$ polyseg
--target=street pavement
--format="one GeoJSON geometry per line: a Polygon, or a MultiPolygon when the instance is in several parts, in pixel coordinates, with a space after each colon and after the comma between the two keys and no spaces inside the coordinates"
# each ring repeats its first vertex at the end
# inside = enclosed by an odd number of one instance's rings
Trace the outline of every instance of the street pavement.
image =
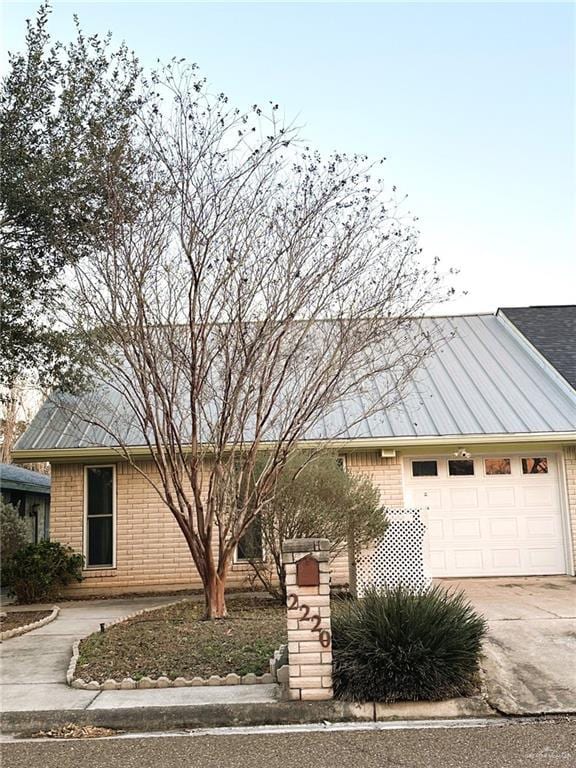
{"type": "Polygon", "coordinates": [[[385,729],[304,731],[297,729],[280,733],[254,733],[253,728],[244,734],[156,736],[86,740],[5,743],[1,745],[2,768],[143,768],[299,768],[306,766],[314,768],[442,768],[570,768],[576,764],[576,721],[565,718],[554,721],[499,721],[478,727],[385,729]]]}

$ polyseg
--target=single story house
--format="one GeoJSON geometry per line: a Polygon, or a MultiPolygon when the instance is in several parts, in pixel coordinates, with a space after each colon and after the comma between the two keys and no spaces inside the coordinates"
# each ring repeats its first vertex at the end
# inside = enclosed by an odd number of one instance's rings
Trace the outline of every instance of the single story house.
{"type": "Polygon", "coordinates": [[[28,538],[31,543],[36,543],[41,540],[49,538],[50,520],[49,516],[50,504],[50,491],[51,483],[50,476],[12,464],[0,464],[0,493],[4,501],[11,504],[18,509],[20,515],[25,521],[28,532],[28,538]]]}
{"type": "MultiPolygon", "coordinates": [[[[398,406],[367,418],[333,443],[349,470],[369,474],[381,492],[382,502],[390,508],[415,507],[426,509],[432,575],[439,577],[459,577],[574,574],[576,545],[576,390],[524,336],[505,311],[494,314],[426,318],[422,321],[431,333],[439,332],[445,341],[426,358],[398,406]]],[[[85,580],[73,589],[82,593],[120,592],[200,587],[200,582],[177,524],[138,472],[104,441],[95,445],[69,409],[61,410],[53,402],[45,404],[18,443],[14,455],[18,461],[50,461],[52,468],[51,538],[73,546],[87,557],[85,580]],[[98,500],[96,522],[88,507],[98,500]]],[[[246,584],[248,565],[238,556],[229,577],[231,585],[246,584]]],[[[348,582],[347,557],[340,556],[333,566],[333,583],[348,582]]],[[[133,453],[146,471],[155,471],[142,446],[134,443],[133,453]]],[[[574,357],[574,335],[558,342],[574,357]]]]}

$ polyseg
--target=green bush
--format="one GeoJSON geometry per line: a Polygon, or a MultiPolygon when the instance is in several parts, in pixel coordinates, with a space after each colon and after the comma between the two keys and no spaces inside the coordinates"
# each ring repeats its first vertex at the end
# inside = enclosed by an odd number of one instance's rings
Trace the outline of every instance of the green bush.
{"type": "Polygon", "coordinates": [[[7,564],[11,559],[17,550],[26,545],[27,541],[27,530],[26,525],[23,519],[19,514],[17,508],[0,497],[0,552],[3,564],[7,564]]]}
{"type": "Polygon", "coordinates": [[[36,544],[29,544],[18,550],[13,556],[7,567],[8,582],[10,591],[16,595],[19,603],[28,603],[39,602],[50,599],[57,594],[61,587],[75,580],[80,582],[82,578],[83,556],[74,552],[70,547],[64,546],[57,542],[43,541],[36,544]]]}
{"type": "Polygon", "coordinates": [[[449,592],[438,586],[421,591],[413,591],[402,587],[370,592],[362,599],[340,604],[333,613],[333,655],[335,696],[348,700],[389,702],[407,700],[435,700],[471,694],[477,686],[479,656],[486,625],[485,619],[475,612],[462,593],[449,592]]]}

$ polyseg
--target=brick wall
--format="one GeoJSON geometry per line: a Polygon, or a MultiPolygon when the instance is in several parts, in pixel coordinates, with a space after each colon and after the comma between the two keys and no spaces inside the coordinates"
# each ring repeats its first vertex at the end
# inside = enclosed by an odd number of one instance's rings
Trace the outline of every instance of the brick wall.
{"type": "MultiPolygon", "coordinates": [[[[149,483],[127,461],[116,464],[117,503],[116,510],[116,569],[86,569],[83,582],[68,587],[68,594],[89,594],[158,591],[169,591],[181,589],[200,589],[202,585],[183,536],[173,517],[149,483]]],[[[84,464],[62,464],[52,465],[52,487],[50,521],[50,535],[52,539],[69,545],[78,552],[83,552],[84,490],[84,464]]],[[[254,572],[248,564],[238,563],[231,567],[228,585],[246,589],[250,584],[247,577],[254,572]]],[[[333,561],[333,584],[346,584],[349,580],[347,555],[345,551],[333,561]]],[[[157,477],[154,463],[142,461],[137,466],[151,477],[157,477]]],[[[217,552],[217,542],[215,538],[213,549],[217,552]]]]}
{"type": "Polygon", "coordinates": [[[401,460],[399,456],[391,458],[383,458],[379,451],[365,451],[347,454],[346,459],[346,464],[348,471],[361,473],[367,475],[380,490],[382,503],[389,507],[402,507],[404,503],[402,480],[402,471],[401,460]]]}
{"type": "Polygon", "coordinates": [[[564,449],[564,457],[569,513],[572,541],[572,548],[573,564],[576,569],[576,446],[569,446],[564,449]]]}
{"type": "MultiPolygon", "coordinates": [[[[391,458],[383,458],[378,450],[349,453],[346,457],[346,465],[347,471],[365,475],[369,477],[374,485],[379,489],[382,504],[389,507],[403,507],[402,471],[401,460],[398,456],[391,458]]],[[[350,580],[348,553],[345,549],[331,563],[331,576],[333,584],[348,584],[350,580]]]]}
{"type": "MultiPolygon", "coordinates": [[[[202,585],[183,536],[173,516],[149,483],[127,462],[119,462],[116,466],[117,499],[116,532],[116,569],[87,569],[82,583],[68,587],[68,594],[96,594],[104,592],[116,593],[154,591],[167,591],[192,588],[200,589],[202,585]]],[[[54,464],[52,468],[52,489],[50,530],[52,539],[69,545],[79,552],[83,551],[83,526],[84,466],[80,464],[54,464]]],[[[233,564],[228,581],[231,586],[248,587],[247,575],[253,571],[248,564],[233,564]]],[[[139,462],[140,469],[153,477],[157,476],[153,462],[139,462]]],[[[215,539],[213,550],[218,549],[215,539]]]]}

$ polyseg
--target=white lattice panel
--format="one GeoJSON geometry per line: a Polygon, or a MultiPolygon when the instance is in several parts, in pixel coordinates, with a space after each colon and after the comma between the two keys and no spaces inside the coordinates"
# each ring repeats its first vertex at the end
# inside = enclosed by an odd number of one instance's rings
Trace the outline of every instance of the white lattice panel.
{"type": "Polygon", "coordinates": [[[419,509],[388,509],[386,513],[389,524],[385,535],[375,540],[371,548],[362,552],[356,559],[356,580],[358,597],[362,597],[368,588],[394,587],[400,585],[417,590],[426,588],[432,582],[426,562],[425,539],[426,526],[419,509]]]}

